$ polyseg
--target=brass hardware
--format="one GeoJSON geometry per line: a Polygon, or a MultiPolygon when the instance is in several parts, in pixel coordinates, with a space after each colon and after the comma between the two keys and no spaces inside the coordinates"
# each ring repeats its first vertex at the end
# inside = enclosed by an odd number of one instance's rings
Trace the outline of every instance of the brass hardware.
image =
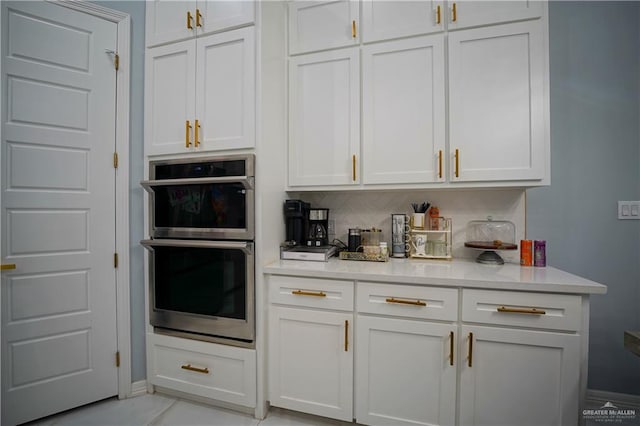
{"type": "Polygon", "coordinates": [[[502,306],[501,306],[497,308],[497,312],[506,313],[528,314],[539,315],[545,315],[546,311],[540,309],[534,308],[513,308],[502,306]]]}
{"type": "Polygon", "coordinates": [[[345,334],[344,351],[347,352],[348,352],[348,328],[349,324],[348,320],[345,320],[345,334]]]}
{"type": "Polygon", "coordinates": [[[120,354],[118,350],[116,353],[116,367],[120,367],[120,354]]]}
{"type": "Polygon", "coordinates": [[[114,253],[114,268],[118,268],[118,254],[116,253],[114,253]]]}
{"type": "Polygon", "coordinates": [[[194,125],[194,146],[197,147],[200,145],[199,138],[199,131],[200,127],[199,120],[196,119],[194,125]]]}
{"type": "Polygon", "coordinates": [[[452,330],[450,333],[450,346],[449,363],[452,367],[454,364],[454,333],[452,330]]]}
{"type": "Polygon", "coordinates": [[[16,264],[1,264],[0,266],[0,270],[4,271],[7,270],[15,270],[16,268],[16,264]]]}
{"type": "Polygon", "coordinates": [[[190,134],[190,130],[192,127],[189,120],[186,120],[186,124],[185,129],[186,133],[185,134],[185,144],[186,148],[189,148],[191,144],[190,140],[189,139],[190,134]]]}
{"type": "Polygon", "coordinates": [[[356,155],[353,155],[352,158],[352,179],[355,183],[356,179],[356,155]]]}
{"type": "Polygon", "coordinates": [[[196,12],[196,26],[198,27],[202,27],[202,14],[201,14],[199,9],[197,7],[196,12]]]}
{"type": "Polygon", "coordinates": [[[352,38],[356,38],[357,34],[356,27],[356,22],[354,19],[352,22],[352,38]]]}
{"type": "Polygon", "coordinates": [[[181,368],[186,370],[204,374],[209,374],[209,369],[205,367],[206,368],[200,368],[191,366],[191,364],[185,364],[187,365],[182,365],[181,368]]]}
{"type": "Polygon", "coordinates": [[[442,150],[439,150],[438,155],[438,178],[441,179],[442,179],[442,172],[443,174],[442,167],[442,150]]]}
{"type": "Polygon", "coordinates": [[[471,367],[472,367],[472,363],[473,347],[473,334],[471,331],[469,334],[468,359],[468,366],[471,367]]]}
{"type": "Polygon", "coordinates": [[[119,55],[117,54],[115,54],[114,59],[114,66],[116,71],[119,70],[119,55]]]}
{"type": "Polygon", "coordinates": [[[116,170],[118,167],[118,155],[116,151],[113,155],[113,166],[116,170]]]}
{"type": "Polygon", "coordinates": [[[193,30],[193,24],[192,26],[193,18],[191,14],[190,11],[187,11],[187,28],[191,30],[193,30]]]}
{"type": "Polygon", "coordinates": [[[398,299],[391,297],[393,298],[387,298],[386,301],[388,303],[406,304],[410,305],[421,306],[426,306],[426,302],[423,302],[419,300],[414,301],[410,300],[406,300],[398,299]]]}
{"type": "Polygon", "coordinates": [[[295,290],[291,292],[293,293],[291,294],[296,295],[312,296],[321,297],[326,297],[326,293],[322,292],[323,291],[318,292],[306,291],[299,290],[295,290]]]}
{"type": "Polygon", "coordinates": [[[457,20],[457,8],[456,3],[453,3],[452,8],[452,22],[456,22],[457,20]]]}
{"type": "Polygon", "coordinates": [[[438,26],[441,22],[441,7],[439,4],[436,9],[436,24],[438,24],[438,26]]]}
{"type": "Polygon", "coordinates": [[[455,149],[455,177],[458,178],[459,176],[459,149],[455,149]]]}

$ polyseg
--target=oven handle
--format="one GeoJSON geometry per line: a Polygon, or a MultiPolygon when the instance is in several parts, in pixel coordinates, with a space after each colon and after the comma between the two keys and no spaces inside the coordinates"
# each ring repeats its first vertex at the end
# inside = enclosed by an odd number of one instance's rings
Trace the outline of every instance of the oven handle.
{"type": "Polygon", "coordinates": [[[253,243],[244,241],[219,241],[197,240],[187,240],[165,239],[154,239],[150,240],[143,240],[139,243],[149,250],[153,250],[153,247],[183,247],[206,248],[235,249],[239,249],[248,254],[251,254],[253,249],[253,243]]]}
{"type": "Polygon", "coordinates": [[[217,177],[195,178],[182,178],[176,179],[154,180],[142,181],[140,183],[146,191],[152,193],[154,187],[164,186],[179,185],[211,184],[220,183],[241,183],[245,189],[254,189],[254,177],[244,176],[231,176],[227,177],[217,177]]]}

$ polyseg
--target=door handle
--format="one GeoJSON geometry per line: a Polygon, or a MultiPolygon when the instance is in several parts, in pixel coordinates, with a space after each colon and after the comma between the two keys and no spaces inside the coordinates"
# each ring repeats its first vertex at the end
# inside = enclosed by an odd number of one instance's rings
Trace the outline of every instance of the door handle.
{"type": "Polygon", "coordinates": [[[15,270],[16,268],[16,264],[1,264],[0,266],[0,270],[4,271],[7,270],[15,270]]]}

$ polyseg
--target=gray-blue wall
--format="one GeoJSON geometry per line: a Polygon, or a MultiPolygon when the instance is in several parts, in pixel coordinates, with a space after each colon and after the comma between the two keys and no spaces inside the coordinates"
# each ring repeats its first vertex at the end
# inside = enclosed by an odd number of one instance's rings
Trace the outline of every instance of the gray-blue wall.
{"type": "Polygon", "coordinates": [[[131,76],[130,85],[131,96],[130,105],[130,147],[129,154],[130,168],[129,172],[130,184],[130,291],[131,317],[132,382],[146,379],[145,331],[144,320],[144,306],[143,249],[138,242],[143,239],[144,230],[143,225],[143,191],[139,184],[143,177],[144,165],[143,160],[144,90],[144,76],[145,2],[141,0],[134,1],[93,1],[98,5],[123,12],[129,14],[131,18],[131,76]]]}
{"type": "MultiPolygon", "coordinates": [[[[640,221],[617,221],[616,216],[616,201],[640,199],[640,90],[640,5],[634,2],[570,2],[552,1],[550,5],[550,72],[551,96],[552,186],[527,191],[528,237],[547,240],[548,264],[609,285],[608,295],[592,297],[589,375],[589,388],[640,395],[640,360],[622,348],[622,332],[627,329],[640,330],[640,221]]],[[[128,13],[132,19],[130,174],[132,381],[145,379],[143,254],[138,242],[143,238],[142,191],[138,184],[143,176],[143,117],[144,55],[144,1],[95,1],[100,5],[128,13]]]]}
{"type": "Polygon", "coordinates": [[[527,190],[527,210],[528,238],[547,240],[547,259],[551,265],[608,285],[608,294],[591,298],[591,314],[588,388],[640,395],[640,359],[623,349],[623,331],[640,329],[640,221],[617,221],[617,200],[640,200],[640,153],[639,110],[640,6],[637,2],[567,2],[555,1],[550,4],[550,67],[551,111],[551,187],[527,190]]]}

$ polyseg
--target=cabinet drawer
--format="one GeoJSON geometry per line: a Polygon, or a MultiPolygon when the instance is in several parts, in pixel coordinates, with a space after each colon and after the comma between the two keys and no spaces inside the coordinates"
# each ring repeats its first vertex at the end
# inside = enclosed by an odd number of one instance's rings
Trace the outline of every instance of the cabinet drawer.
{"type": "Polygon", "coordinates": [[[147,334],[149,372],[148,379],[153,385],[161,386],[204,397],[249,407],[256,407],[256,358],[254,350],[154,334],[147,334]]]}
{"type": "Polygon", "coordinates": [[[365,313],[397,316],[424,319],[431,319],[453,321],[457,320],[458,312],[458,290],[454,289],[416,286],[409,286],[393,284],[382,284],[366,282],[359,282],[358,286],[356,307],[359,313],[365,313]]]}
{"type": "Polygon", "coordinates": [[[481,323],[563,330],[581,330],[581,297],[576,295],[570,295],[535,293],[500,291],[472,290],[466,288],[463,292],[462,315],[462,321],[481,323]]]}
{"type": "Polygon", "coordinates": [[[307,307],[353,311],[353,290],[354,286],[352,281],[294,277],[273,275],[269,277],[269,293],[270,303],[307,307]]]}

